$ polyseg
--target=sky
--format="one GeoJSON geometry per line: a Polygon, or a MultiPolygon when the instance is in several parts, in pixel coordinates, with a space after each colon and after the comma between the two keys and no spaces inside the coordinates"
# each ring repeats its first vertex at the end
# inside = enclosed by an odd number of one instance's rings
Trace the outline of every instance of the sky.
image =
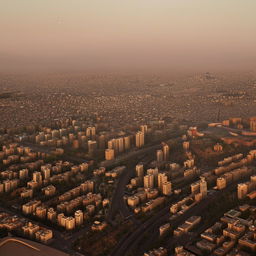
{"type": "Polygon", "coordinates": [[[0,72],[33,71],[77,70],[112,71],[167,70],[200,70],[204,71],[219,70],[256,70],[256,0],[71,0],[0,0],[0,72]]]}

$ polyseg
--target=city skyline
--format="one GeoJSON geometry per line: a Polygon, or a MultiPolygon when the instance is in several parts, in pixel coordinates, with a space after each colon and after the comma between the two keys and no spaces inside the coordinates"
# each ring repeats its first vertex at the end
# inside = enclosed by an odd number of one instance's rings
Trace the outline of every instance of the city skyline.
{"type": "Polygon", "coordinates": [[[256,29],[256,0],[77,0],[73,1],[63,0],[0,0],[0,255],[8,256],[18,255],[49,256],[256,256],[256,29]]]}

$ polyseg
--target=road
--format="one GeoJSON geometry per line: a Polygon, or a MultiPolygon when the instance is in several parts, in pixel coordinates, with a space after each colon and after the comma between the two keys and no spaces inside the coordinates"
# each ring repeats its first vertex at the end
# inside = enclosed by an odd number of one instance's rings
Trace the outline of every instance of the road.
{"type": "Polygon", "coordinates": [[[119,178],[117,182],[116,188],[113,194],[109,211],[108,210],[107,220],[111,223],[114,219],[115,216],[119,211],[124,219],[125,218],[131,215],[132,213],[125,202],[123,198],[125,190],[126,185],[128,184],[130,180],[134,175],[134,170],[131,168],[126,168],[122,173],[119,178]]]}
{"type": "Polygon", "coordinates": [[[124,238],[114,250],[111,255],[112,256],[126,255],[130,251],[139,247],[141,251],[139,254],[144,252],[144,248],[147,248],[148,245],[152,244],[153,241],[157,241],[159,237],[159,226],[160,226],[168,222],[170,222],[171,227],[176,227],[182,223],[191,216],[196,215],[201,215],[202,211],[207,210],[213,201],[215,196],[211,196],[197,204],[193,207],[188,210],[182,215],[171,221],[169,219],[170,215],[169,206],[166,207],[153,216],[139,227],[132,233],[127,237],[124,238]],[[151,234],[150,241],[146,242],[146,246],[143,240],[143,235],[146,233],[151,234]]]}
{"type": "MultiPolygon", "coordinates": [[[[126,154],[121,156],[114,161],[109,163],[105,162],[106,166],[110,168],[115,166],[124,162],[128,162],[127,167],[120,176],[117,182],[117,184],[111,203],[107,219],[111,223],[113,223],[114,218],[118,212],[123,218],[127,218],[131,219],[136,226],[139,227],[126,242],[123,238],[125,248],[129,248],[129,245],[133,243],[138,236],[142,236],[143,232],[148,229],[151,225],[159,223],[159,217],[169,214],[169,206],[158,212],[156,216],[150,219],[142,225],[135,217],[125,202],[123,198],[125,191],[126,186],[134,175],[134,166],[149,154],[153,156],[155,155],[155,150],[159,149],[162,146],[158,143],[155,145],[150,145],[144,148],[132,151],[126,154]]],[[[78,231],[73,233],[68,239],[65,239],[62,233],[56,230],[54,233],[56,239],[52,245],[54,247],[61,250],[72,252],[71,248],[71,244],[85,232],[88,228],[82,229],[78,231]]],[[[21,145],[30,147],[32,150],[49,154],[55,149],[50,147],[45,147],[32,143],[26,142],[22,142],[21,145]]],[[[77,158],[64,155],[65,159],[69,161],[80,163],[85,162],[85,159],[77,158]]],[[[119,253],[118,247],[116,251],[113,255],[124,255],[122,249],[122,253],[119,253]]]]}
{"type": "Polygon", "coordinates": [[[143,236],[144,233],[152,227],[152,225],[157,225],[158,221],[168,214],[169,210],[169,206],[164,208],[155,215],[148,220],[144,223],[139,226],[136,230],[131,233],[129,233],[124,237],[121,239],[116,248],[112,251],[111,256],[118,256],[122,255],[124,256],[128,250],[132,249],[138,239],[143,236]]]}
{"type": "Polygon", "coordinates": [[[111,223],[118,212],[125,218],[131,216],[134,223],[138,224],[138,222],[134,217],[133,219],[133,214],[130,209],[124,201],[123,197],[124,195],[126,186],[129,182],[131,178],[136,174],[134,169],[136,164],[146,159],[145,165],[149,163],[152,159],[148,158],[148,155],[154,156],[156,150],[161,148],[161,145],[157,143],[157,145],[151,145],[141,149],[134,151],[129,152],[126,154],[120,157],[114,161],[105,161],[100,164],[109,167],[113,167],[124,162],[130,161],[127,165],[126,163],[126,168],[124,172],[120,176],[115,190],[111,202],[111,204],[107,219],[111,223]]]}
{"type": "MultiPolygon", "coordinates": [[[[116,256],[125,255],[127,251],[131,249],[139,242],[140,238],[143,238],[143,234],[147,231],[150,231],[154,226],[158,226],[169,217],[169,210],[170,206],[168,205],[162,209],[152,216],[152,217],[136,228],[136,230],[131,233],[129,233],[124,237],[121,239],[119,243],[116,247],[111,254],[111,256],[116,256]]],[[[173,198],[173,202],[177,200],[177,198],[173,198]]]]}
{"type": "MultiPolygon", "coordinates": [[[[173,220],[169,221],[170,213],[169,210],[169,206],[162,209],[145,222],[136,228],[136,230],[131,233],[129,233],[123,238],[120,241],[111,254],[111,256],[117,256],[122,255],[124,256],[130,251],[138,249],[138,247],[141,248],[139,253],[136,251],[139,255],[145,251],[142,250],[151,246],[153,241],[157,241],[159,234],[159,226],[160,226],[168,222],[170,223],[172,227],[176,227],[182,223],[191,216],[196,215],[202,215],[202,212],[207,212],[213,202],[219,200],[222,194],[223,193],[235,190],[237,186],[237,182],[229,186],[225,189],[221,191],[216,191],[214,194],[208,195],[208,197],[188,210],[182,215],[173,220]],[[146,239],[149,241],[143,241],[143,235],[147,233],[151,234],[150,239],[146,239]]],[[[169,248],[176,240],[172,237],[170,240],[171,244],[169,244],[169,248]]],[[[174,201],[180,200],[176,198],[172,200],[174,201]]]]}
{"type": "MultiPolygon", "coordinates": [[[[114,191],[110,207],[107,218],[108,221],[111,222],[114,220],[115,215],[119,212],[123,218],[129,218],[138,226],[139,222],[135,217],[134,219],[134,214],[128,206],[123,198],[125,193],[126,186],[130,181],[131,178],[134,177],[135,173],[135,168],[134,166],[138,163],[144,160],[146,155],[144,151],[140,151],[140,154],[127,165],[126,164],[126,168],[122,173],[118,179],[115,191],[114,191]]],[[[154,151],[154,149],[150,148],[151,151],[154,151]]],[[[147,162],[143,164],[147,164],[149,160],[146,160],[148,161],[147,162]]]]}

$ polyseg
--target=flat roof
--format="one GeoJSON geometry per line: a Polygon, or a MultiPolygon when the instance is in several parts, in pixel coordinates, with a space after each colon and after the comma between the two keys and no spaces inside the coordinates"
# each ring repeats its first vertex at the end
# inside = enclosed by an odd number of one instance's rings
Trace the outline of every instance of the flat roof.
{"type": "Polygon", "coordinates": [[[67,256],[70,255],[63,252],[48,246],[32,241],[21,238],[15,237],[6,237],[2,239],[0,239],[0,255],[9,256],[17,255],[22,256],[67,256]]]}

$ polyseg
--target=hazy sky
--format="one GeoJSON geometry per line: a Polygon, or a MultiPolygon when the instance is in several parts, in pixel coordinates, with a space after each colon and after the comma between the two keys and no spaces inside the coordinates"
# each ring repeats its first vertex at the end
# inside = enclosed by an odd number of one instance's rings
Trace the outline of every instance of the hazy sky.
{"type": "Polygon", "coordinates": [[[0,71],[61,70],[77,69],[92,70],[151,70],[200,69],[204,70],[219,69],[256,69],[256,0],[0,0],[0,71]]]}

